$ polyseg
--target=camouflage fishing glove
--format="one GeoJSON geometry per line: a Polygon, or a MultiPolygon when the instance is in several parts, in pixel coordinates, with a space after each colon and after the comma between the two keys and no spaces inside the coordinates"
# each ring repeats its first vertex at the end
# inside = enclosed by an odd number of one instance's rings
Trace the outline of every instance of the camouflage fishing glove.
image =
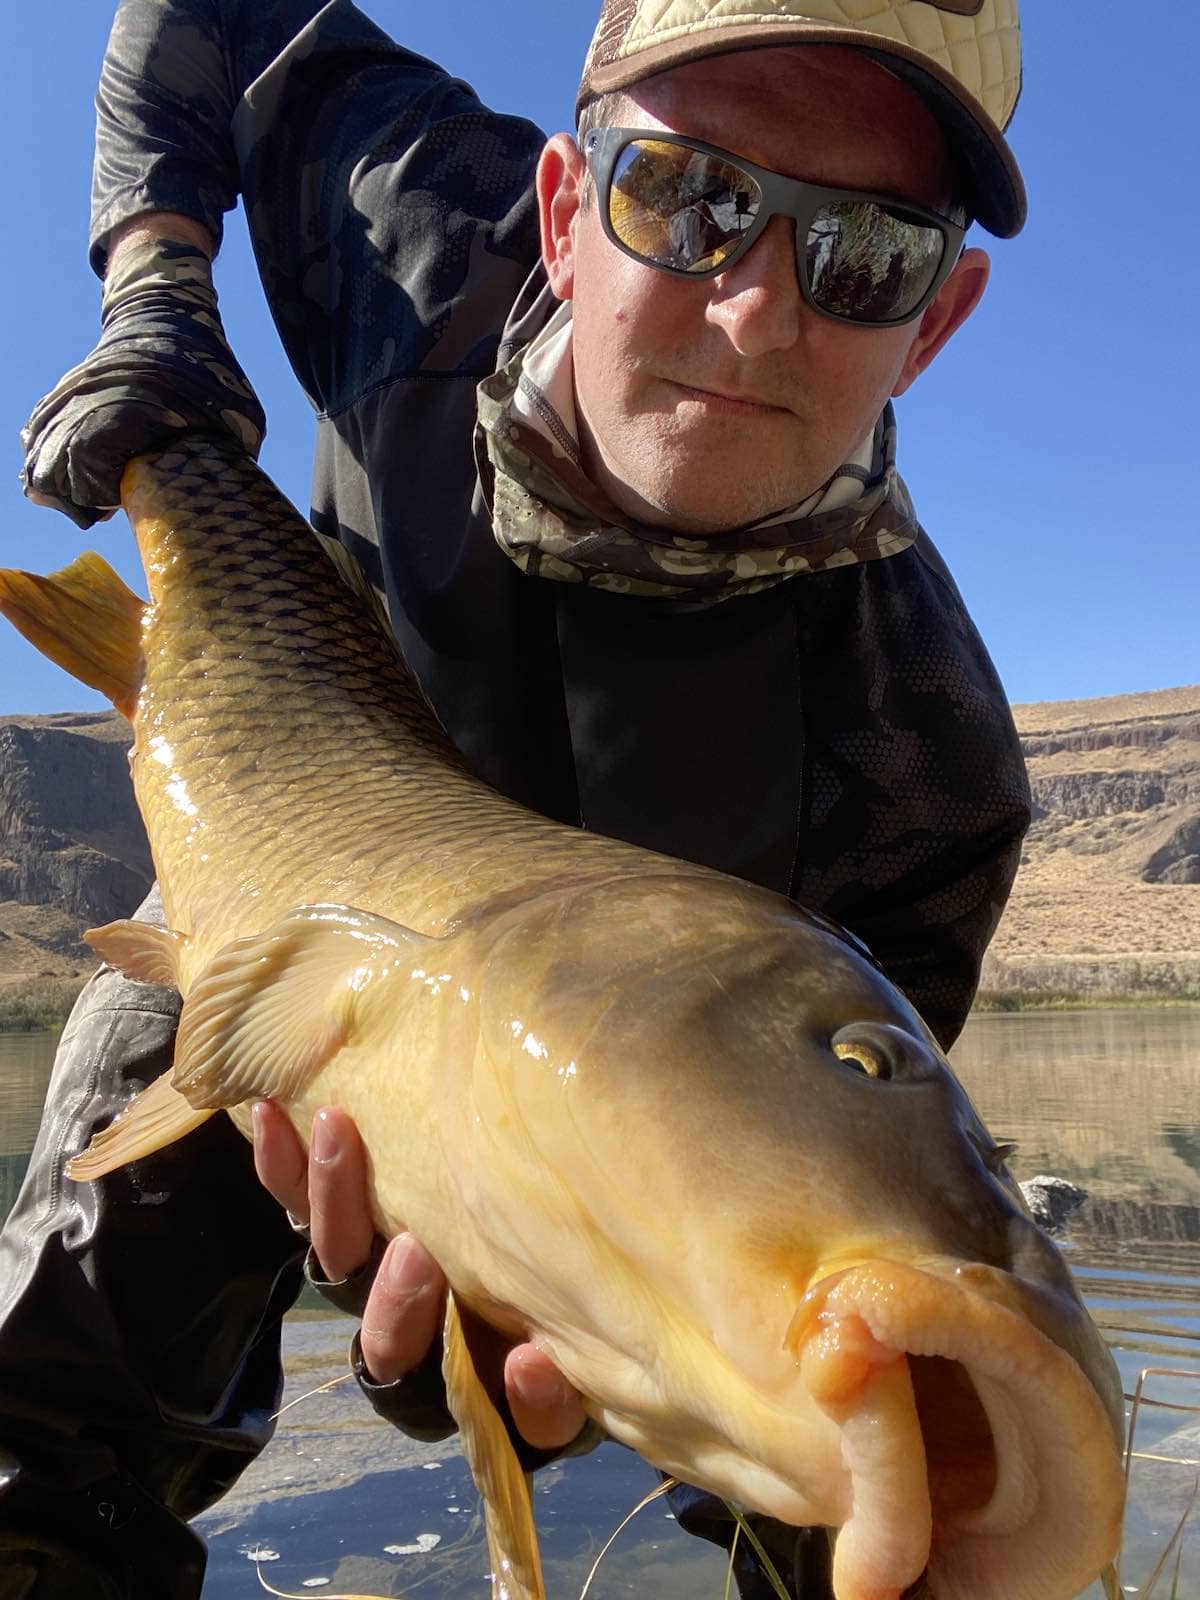
{"type": "Polygon", "coordinates": [[[208,258],[192,245],[166,240],[150,240],[124,248],[104,281],[101,337],[95,349],[39,402],[23,432],[25,493],[44,498],[85,529],[119,504],[121,471],[134,455],[162,446],[182,434],[199,432],[234,441],[256,458],[265,432],[264,411],[224,336],[208,258]]]}

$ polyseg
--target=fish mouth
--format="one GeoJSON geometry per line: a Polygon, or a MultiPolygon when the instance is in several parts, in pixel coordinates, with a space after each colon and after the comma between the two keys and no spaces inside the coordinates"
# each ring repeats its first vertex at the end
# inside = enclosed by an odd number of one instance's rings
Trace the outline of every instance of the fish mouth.
{"type": "Polygon", "coordinates": [[[1124,1483],[1119,1446],[1105,1402],[1076,1360],[1024,1312],[1021,1289],[997,1269],[967,1265],[937,1271],[886,1263],[849,1268],[813,1286],[793,1321],[787,1341],[814,1402],[839,1426],[844,1474],[839,1490],[841,1522],[834,1555],[834,1587],[838,1600],[898,1600],[918,1594],[931,1600],[1072,1600],[1116,1554],[1122,1524],[1124,1483]]]}

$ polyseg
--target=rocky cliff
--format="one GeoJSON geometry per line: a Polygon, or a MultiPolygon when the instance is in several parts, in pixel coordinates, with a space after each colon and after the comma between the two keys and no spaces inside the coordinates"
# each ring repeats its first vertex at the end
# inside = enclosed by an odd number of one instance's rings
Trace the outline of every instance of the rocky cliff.
{"type": "Polygon", "coordinates": [[[1135,695],[1015,706],[1014,714],[1030,770],[1035,813],[1013,895],[984,967],[984,988],[1117,994],[1172,994],[1200,998],[1200,685],[1135,695]]]}
{"type": "Polygon", "coordinates": [[[90,969],[96,960],[79,939],[81,930],[130,913],[144,895],[153,877],[149,850],[134,800],[127,767],[128,723],[113,713],[0,718],[0,980],[33,976],[70,976],[90,969]]]}
{"type": "MultiPolygon", "coordinates": [[[[1014,893],[984,967],[987,990],[1200,996],[1200,686],[1101,699],[1016,706],[1014,713],[1029,764],[1036,812],[1014,893]]],[[[93,959],[78,938],[81,929],[129,913],[148,888],[153,869],[126,770],[127,724],[114,714],[0,718],[0,982],[19,976],[65,976],[90,969],[93,959]]]]}

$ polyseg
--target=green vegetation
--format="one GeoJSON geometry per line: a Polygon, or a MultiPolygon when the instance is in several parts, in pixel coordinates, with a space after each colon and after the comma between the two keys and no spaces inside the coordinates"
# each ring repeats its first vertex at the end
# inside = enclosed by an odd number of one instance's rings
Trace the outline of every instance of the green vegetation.
{"type": "Polygon", "coordinates": [[[972,1009],[978,1013],[1015,1012],[1038,1010],[1078,1010],[1085,1009],[1191,1007],[1200,1005],[1200,995],[1186,993],[1176,996],[1163,994],[1017,990],[981,990],[976,995],[972,1009]]]}
{"type": "Polygon", "coordinates": [[[85,979],[81,977],[56,979],[31,979],[0,986],[0,1032],[6,1033],[54,1030],[61,1028],[85,979]]]}
{"type": "MultiPolygon", "coordinates": [[[[979,1013],[1005,1013],[1029,1011],[1128,1008],[1194,1007],[1200,1004],[1200,995],[1184,993],[1180,995],[1018,990],[981,990],[976,996],[972,1011],[979,1013]]],[[[0,985],[0,1033],[31,1032],[62,1028],[85,977],[57,979],[29,979],[9,985],[0,985]]]]}
{"type": "MultiPolygon", "coordinates": [[[[1179,995],[1017,990],[980,990],[972,1006],[976,1013],[1004,1013],[1028,1011],[1127,1008],[1195,1007],[1200,1004],[1200,995],[1179,995]]],[[[80,977],[56,979],[29,979],[0,987],[0,1033],[33,1032],[61,1028],[85,979],[80,977]]]]}

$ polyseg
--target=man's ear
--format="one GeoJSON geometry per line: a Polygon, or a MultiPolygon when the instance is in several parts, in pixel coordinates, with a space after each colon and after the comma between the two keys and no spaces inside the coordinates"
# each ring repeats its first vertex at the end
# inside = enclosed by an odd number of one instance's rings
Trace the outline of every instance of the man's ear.
{"type": "Polygon", "coordinates": [[[558,133],[548,141],[539,159],[536,176],[536,188],[539,212],[542,258],[552,292],[560,301],[573,298],[575,268],[574,227],[582,203],[585,166],[583,158],[573,139],[567,133],[558,133]]]}
{"type": "Polygon", "coordinates": [[[918,330],[892,392],[894,397],[902,394],[929,365],[955,332],[967,319],[981,300],[990,275],[990,259],[984,249],[972,248],[965,250],[919,323],[918,330]]]}

